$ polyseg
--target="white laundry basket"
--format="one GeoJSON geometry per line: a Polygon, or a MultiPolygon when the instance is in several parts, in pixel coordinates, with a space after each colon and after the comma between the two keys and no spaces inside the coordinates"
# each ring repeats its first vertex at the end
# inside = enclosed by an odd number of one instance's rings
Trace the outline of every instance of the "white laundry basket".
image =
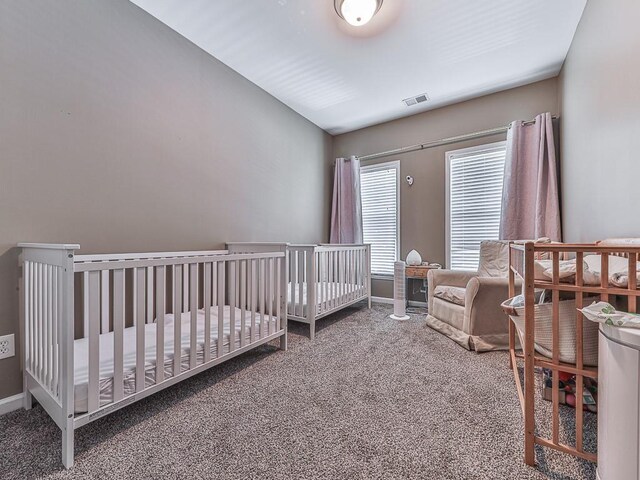
{"type": "MultiPolygon", "coordinates": [[[[559,358],[562,363],[576,364],[576,305],[574,299],[559,301],[559,358]]],[[[535,324],[534,329],[534,345],[537,352],[547,357],[551,358],[553,354],[552,326],[553,312],[553,303],[543,303],[534,305],[535,324]]],[[[583,318],[583,362],[585,366],[598,366],[598,324],[583,318]]],[[[525,331],[525,310],[524,306],[515,307],[510,305],[512,298],[502,303],[502,307],[516,327],[522,345],[525,331]]],[[[589,301],[594,299],[589,297],[589,301]]]]}

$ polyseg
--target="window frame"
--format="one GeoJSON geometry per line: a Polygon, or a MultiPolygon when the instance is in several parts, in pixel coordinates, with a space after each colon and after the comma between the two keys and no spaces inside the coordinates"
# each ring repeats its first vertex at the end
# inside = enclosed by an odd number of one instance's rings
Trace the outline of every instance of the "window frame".
{"type": "MultiPolygon", "coordinates": [[[[368,172],[382,170],[395,169],[396,175],[396,249],[394,262],[399,260],[400,256],[401,228],[400,222],[401,216],[400,207],[401,209],[400,200],[400,173],[401,165],[399,160],[393,160],[389,161],[367,165],[360,165],[360,176],[364,172],[368,172]]],[[[370,265],[372,279],[378,279],[387,280],[392,279],[394,275],[393,270],[388,274],[378,273],[374,273],[370,265]]],[[[363,238],[364,236],[364,212],[363,214],[363,238]]],[[[361,192],[361,200],[362,198],[362,190],[361,192]]],[[[362,181],[359,182],[362,186],[362,181]]]]}
{"type": "Polygon", "coordinates": [[[506,148],[507,144],[506,140],[487,144],[483,144],[465,148],[448,151],[445,154],[446,162],[445,185],[445,200],[446,204],[445,211],[445,230],[446,268],[451,270],[451,220],[450,205],[451,201],[450,194],[450,188],[451,161],[457,156],[473,153],[479,153],[483,151],[494,150],[498,148],[506,148]]]}

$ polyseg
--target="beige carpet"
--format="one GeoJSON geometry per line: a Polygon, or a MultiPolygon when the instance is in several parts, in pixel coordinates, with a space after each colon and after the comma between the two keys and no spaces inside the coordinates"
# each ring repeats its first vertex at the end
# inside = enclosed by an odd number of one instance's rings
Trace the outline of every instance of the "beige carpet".
{"type": "MultiPolygon", "coordinates": [[[[388,307],[377,306],[372,309],[348,309],[320,322],[315,342],[308,342],[306,326],[294,324],[290,330],[290,350],[286,353],[267,345],[79,429],[76,433],[76,466],[70,471],[60,468],[60,432],[40,407],[0,416],[0,478],[84,478],[333,479],[594,479],[594,465],[554,452],[538,450],[538,471],[523,465],[522,419],[505,352],[478,354],[467,351],[425,326],[423,316],[414,315],[406,322],[391,321],[388,307]]],[[[591,436],[586,442],[594,449],[594,416],[589,414],[585,420],[591,436]]],[[[568,414],[561,423],[570,431],[571,423],[568,414]]]]}

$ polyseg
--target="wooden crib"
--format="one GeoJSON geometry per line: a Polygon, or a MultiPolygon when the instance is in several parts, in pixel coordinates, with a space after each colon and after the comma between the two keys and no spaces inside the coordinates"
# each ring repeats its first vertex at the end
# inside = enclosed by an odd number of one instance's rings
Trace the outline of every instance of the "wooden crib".
{"type": "Polygon", "coordinates": [[[516,295],[517,280],[522,278],[522,293],[524,297],[524,331],[519,340],[523,346],[521,354],[516,340],[516,328],[513,322],[509,322],[510,361],[524,418],[525,428],[525,463],[535,465],[535,444],[550,448],[594,462],[598,459],[596,453],[584,451],[583,415],[585,410],[582,395],[585,378],[598,379],[597,367],[585,365],[583,357],[584,350],[583,337],[586,319],[577,309],[587,305],[587,295],[599,295],[602,301],[613,302],[615,298],[626,298],[626,309],[630,312],[637,312],[637,299],[640,294],[635,277],[631,272],[636,272],[640,245],[621,245],[613,243],[583,244],[545,244],[528,242],[510,244],[509,255],[509,279],[510,297],[516,295]],[[559,371],[576,375],[575,445],[568,445],[560,441],[559,371]],[[535,402],[539,394],[535,389],[535,371],[542,368],[552,371],[552,399],[551,438],[544,438],[538,434],[535,412],[535,402]],[[575,297],[575,363],[564,363],[560,361],[560,314],[561,292],[568,292],[575,297]],[[536,338],[535,295],[537,290],[551,290],[552,306],[551,331],[552,347],[550,356],[541,355],[536,349],[536,338]],[[610,261],[615,257],[624,257],[629,274],[627,288],[610,285],[610,261]],[[584,259],[589,254],[599,256],[600,270],[595,283],[585,284],[584,259]],[[547,256],[551,261],[552,274],[550,279],[535,278],[536,261],[547,256]],[[564,259],[575,259],[575,273],[570,281],[562,281],[560,277],[560,262],[564,259]],[[524,359],[524,386],[520,380],[518,361],[524,359]]]}
{"type": "Polygon", "coordinates": [[[22,244],[21,322],[23,330],[24,390],[24,408],[30,410],[34,396],[62,431],[62,463],[68,468],[74,464],[74,430],[92,421],[260,345],[279,338],[282,350],[287,348],[286,288],[287,260],[284,252],[232,254],[225,250],[101,255],[75,255],[80,245],[22,244]]]}
{"type": "Polygon", "coordinates": [[[316,321],[346,307],[365,300],[370,308],[371,300],[370,246],[365,244],[337,244],[299,245],[284,243],[265,243],[238,242],[226,244],[230,252],[259,252],[278,251],[287,253],[289,267],[288,272],[288,319],[310,324],[310,339],[314,339],[316,321]]]}

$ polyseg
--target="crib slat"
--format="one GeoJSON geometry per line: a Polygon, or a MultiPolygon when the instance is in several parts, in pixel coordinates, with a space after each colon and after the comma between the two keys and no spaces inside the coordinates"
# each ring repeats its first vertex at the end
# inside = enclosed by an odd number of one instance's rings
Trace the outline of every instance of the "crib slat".
{"type": "Polygon", "coordinates": [[[276,262],[276,323],[276,331],[281,331],[281,323],[280,319],[281,315],[281,277],[282,259],[277,257],[276,262]]]}
{"type": "Polygon", "coordinates": [[[297,260],[296,251],[292,250],[288,254],[290,257],[290,270],[289,274],[290,280],[289,284],[290,294],[289,293],[290,301],[287,303],[290,303],[289,307],[288,307],[292,315],[296,315],[296,292],[297,264],[297,260]]]}
{"type": "Polygon", "coordinates": [[[114,310],[113,314],[114,324],[113,328],[114,336],[114,401],[120,401],[124,396],[124,384],[123,380],[124,362],[124,346],[123,348],[124,332],[125,300],[125,288],[124,269],[118,269],[113,272],[114,291],[113,289],[114,299],[113,305],[114,310]]]}
{"type": "Polygon", "coordinates": [[[51,362],[52,360],[50,356],[51,351],[50,346],[50,333],[51,311],[52,300],[51,299],[51,292],[50,273],[51,269],[50,265],[44,265],[44,291],[45,299],[43,320],[44,328],[43,334],[44,360],[42,382],[47,390],[50,388],[50,378],[51,362]]]}
{"type": "Polygon", "coordinates": [[[265,263],[264,259],[259,259],[258,264],[259,272],[258,279],[259,299],[260,305],[259,309],[260,317],[260,325],[259,329],[260,333],[260,338],[263,338],[265,334],[265,268],[265,263]]]}
{"type": "MultiPolygon", "coordinates": [[[[559,291],[554,289],[552,293],[552,358],[554,365],[559,365],[559,291]]],[[[553,372],[552,383],[552,435],[553,443],[558,444],[559,440],[559,375],[557,370],[553,372]]],[[[559,284],[559,252],[552,252],[552,282],[554,286],[559,284]]]]}
{"type": "Polygon", "coordinates": [[[41,285],[40,292],[41,298],[40,335],[40,372],[38,378],[41,384],[45,384],[46,373],[47,369],[46,340],[46,334],[47,324],[46,319],[48,307],[47,305],[48,301],[48,295],[46,282],[47,268],[47,264],[41,264],[41,285]]]}
{"type": "Polygon", "coordinates": [[[278,274],[277,263],[278,263],[276,258],[270,258],[270,266],[272,274],[271,287],[271,315],[269,320],[270,322],[270,331],[274,334],[276,331],[276,322],[277,304],[279,304],[279,299],[277,295],[277,282],[278,274]]]}
{"type": "Polygon", "coordinates": [[[346,257],[347,251],[341,251],[339,255],[340,255],[341,270],[341,298],[339,304],[340,305],[345,302],[345,298],[347,294],[347,269],[346,271],[347,262],[346,257]]]}
{"type": "Polygon", "coordinates": [[[101,270],[101,300],[102,298],[101,307],[101,333],[109,333],[110,313],[110,297],[109,270],[101,270]]]}
{"type": "Polygon", "coordinates": [[[32,322],[33,320],[33,306],[32,302],[33,294],[33,275],[32,262],[28,261],[24,261],[24,284],[25,306],[25,337],[27,340],[25,343],[25,364],[27,369],[31,372],[33,371],[33,345],[34,331],[32,322]]]}
{"type": "Polygon", "coordinates": [[[319,308],[319,313],[324,311],[325,285],[324,280],[325,276],[324,253],[321,251],[317,253],[318,276],[319,296],[318,300],[319,308]]]}
{"type": "Polygon", "coordinates": [[[351,301],[351,274],[353,273],[353,269],[351,265],[351,250],[346,250],[348,251],[344,252],[346,259],[344,267],[345,273],[346,278],[344,283],[344,287],[346,291],[346,297],[344,303],[351,301]]]}
{"type": "Polygon", "coordinates": [[[32,334],[31,332],[30,321],[31,307],[29,301],[31,277],[30,276],[30,262],[27,260],[23,260],[23,285],[22,283],[23,290],[22,292],[24,304],[24,319],[25,317],[24,336],[25,341],[23,344],[25,363],[25,370],[31,370],[31,353],[29,345],[29,340],[32,334]]]}
{"type": "Polygon", "coordinates": [[[237,266],[237,262],[232,260],[229,264],[229,309],[230,313],[229,326],[230,331],[229,334],[229,352],[235,350],[235,341],[236,319],[235,313],[237,284],[236,283],[237,271],[236,273],[237,266]]]}
{"type": "Polygon", "coordinates": [[[204,273],[203,277],[204,281],[203,289],[204,297],[205,326],[204,327],[204,363],[210,362],[211,356],[211,309],[212,305],[211,278],[212,263],[205,263],[204,268],[204,273]]]}
{"type": "Polygon", "coordinates": [[[198,335],[197,326],[198,304],[198,263],[189,264],[189,270],[190,276],[189,287],[190,301],[189,306],[191,315],[190,338],[190,356],[189,361],[191,370],[196,367],[197,355],[197,333],[198,335]]]}
{"type": "MultiPolygon", "coordinates": [[[[637,259],[637,253],[629,253],[628,258],[628,288],[631,292],[637,290],[637,259]]],[[[632,313],[637,313],[637,297],[634,295],[627,295],[628,303],[628,311],[632,313]]]]}
{"type": "Polygon", "coordinates": [[[362,296],[363,292],[363,286],[364,282],[363,277],[363,251],[359,249],[358,256],[358,282],[359,296],[362,296]]]}
{"type": "MultiPolygon", "coordinates": [[[[250,312],[251,319],[250,342],[253,343],[256,337],[256,320],[257,298],[257,290],[256,286],[255,281],[257,275],[256,270],[256,261],[252,259],[249,264],[250,271],[249,272],[249,282],[250,312]]],[[[292,286],[292,303],[293,301],[293,288],[292,286]]]]}
{"type": "Polygon", "coordinates": [[[217,287],[218,267],[218,262],[213,262],[212,265],[212,305],[218,305],[217,287]]]}
{"type": "Polygon", "coordinates": [[[224,315],[225,293],[225,264],[221,263],[218,267],[218,291],[217,295],[218,303],[218,328],[217,351],[217,357],[223,356],[224,340],[224,315]]]}
{"type": "Polygon", "coordinates": [[[153,290],[155,282],[154,281],[154,267],[147,267],[146,271],[147,277],[146,282],[147,290],[146,297],[147,301],[146,318],[146,323],[149,324],[154,323],[154,290],[153,290]]]}
{"type": "Polygon", "coordinates": [[[341,301],[340,299],[342,291],[342,265],[341,256],[342,256],[340,251],[335,251],[336,263],[336,296],[334,306],[339,306],[341,301]]]}
{"type": "Polygon", "coordinates": [[[31,340],[32,364],[32,374],[36,376],[38,375],[37,368],[38,370],[38,292],[38,284],[39,280],[38,273],[38,264],[32,261],[31,304],[32,304],[31,327],[32,336],[31,340]]]}
{"type": "Polygon", "coordinates": [[[189,304],[189,310],[191,314],[190,342],[189,349],[189,368],[196,368],[198,349],[198,268],[199,268],[197,263],[193,263],[189,265],[189,295],[190,299],[189,304]]]}
{"type": "Polygon", "coordinates": [[[247,261],[245,260],[240,262],[240,314],[241,318],[240,323],[240,348],[244,347],[246,344],[246,312],[247,290],[247,280],[246,276],[247,270],[247,261]]]}
{"type": "Polygon", "coordinates": [[[91,413],[99,408],[99,379],[100,375],[99,368],[99,362],[100,354],[99,350],[100,344],[99,339],[100,335],[101,319],[100,297],[101,289],[101,275],[100,271],[85,272],[86,285],[88,283],[88,311],[89,315],[88,326],[88,347],[89,351],[88,366],[88,412],[91,413]]]}
{"type": "Polygon", "coordinates": [[[53,293],[52,324],[52,369],[51,390],[56,398],[59,398],[59,390],[58,386],[59,378],[59,327],[59,323],[60,315],[59,310],[60,306],[59,297],[60,293],[59,288],[59,267],[57,266],[52,267],[52,289],[53,293]]]}
{"type": "Polygon", "coordinates": [[[266,305],[267,309],[267,327],[266,329],[269,336],[272,332],[272,326],[271,322],[273,314],[273,278],[272,259],[265,259],[266,273],[266,295],[267,301],[266,305]]]}
{"type": "Polygon", "coordinates": [[[342,252],[343,254],[343,264],[344,275],[343,294],[343,298],[340,303],[342,304],[348,301],[350,293],[349,292],[349,251],[346,250],[342,252]]]}
{"type": "Polygon", "coordinates": [[[353,267],[352,256],[353,252],[350,250],[346,251],[347,259],[346,266],[345,266],[347,278],[346,282],[347,296],[347,301],[351,301],[353,292],[352,289],[352,283],[353,267]]]}
{"type": "Polygon", "coordinates": [[[64,353],[62,348],[63,342],[63,327],[65,319],[64,310],[65,297],[66,293],[64,287],[64,276],[65,272],[64,268],[60,267],[57,270],[58,300],[57,310],[58,314],[58,319],[56,332],[57,338],[58,378],[58,384],[57,391],[59,399],[62,400],[63,376],[62,367],[64,362],[63,357],[64,353]]]}
{"type": "MultiPolygon", "coordinates": [[[[307,286],[308,288],[308,282],[305,276],[305,252],[302,250],[298,250],[298,278],[299,300],[299,305],[300,307],[298,313],[299,316],[304,317],[305,315],[304,309],[306,304],[308,303],[304,298],[304,287],[307,286]]],[[[307,292],[307,298],[309,293],[307,292]]]]}
{"type": "Polygon", "coordinates": [[[37,378],[40,380],[42,376],[43,354],[42,338],[43,324],[42,320],[43,316],[43,305],[44,301],[43,290],[43,266],[41,263],[37,263],[37,287],[36,291],[37,313],[37,320],[35,334],[36,332],[36,356],[35,361],[36,369],[35,373],[37,378]]]}
{"type": "Polygon", "coordinates": [[[239,307],[240,288],[239,284],[240,278],[240,270],[242,261],[237,259],[236,264],[236,276],[235,289],[234,306],[239,307]]]}
{"type": "Polygon", "coordinates": [[[156,376],[155,383],[158,384],[164,381],[164,359],[165,325],[166,303],[165,299],[166,295],[166,273],[165,266],[158,266],[155,273],[156,277],[156,290],[155,292],[156,298],[156,376]]]}
{"type": "MultiPolygon", "coordinates": [[[[183,293],[182,312],[185,313],[188,311],[190,295],[189,269],[187,265],[185,265],[182,272],[183,277],[182,279],[183,289],[183,293]]],[[[193,288],[193,286],[190,287],[193,288]]]]}
{"type": "Polygon", "coordinates": [[[335,281],[333,287],[333,303],[332,307],[335,308],[338,306],[338,298],[340,294],[340,256],[339,252],[333,252],[333,256],[334,270],[335,281]]]}
{"type": "MultiPolygon", "coordinates": [[[[601,253],[601,286],[604,290],[609,287],[609,255],[606,253],[601,253]]],[[[601,299],[604,303],[609,301],[609,294],[605,292],[601,294],[601,299]]]]}
{"type": "Polygon", "coordinates": [[[333,265],[333,252],[327,252],[327,267],[329,271],[329,276],[327,279],[328,283],[327,288],[327,302],[328,308],[333,309],[333,284],[334,280],[333,265]]]}
{"type": "Polygon", "coordinates": [[[345,261],[345,287],[344,285],[345,291],[345,298],[342,303],[346,303],[346,302],[350,301],[351,297],[351,280],[350,282],[351,276],[351,251],[347,249],[344,253],[345,261]]]}
{"type": "MultiPolygon", "coordinates": [[[[583,293],[579,289],[576,293],[576,369],[583,370],[583,315],[578,309],[583,308],[583,293]]],[[[583,452],[583,394],[576,394],[576,409],[575,413],[576,417],[576,449],[583,452]]],[[[576,272],[575,281],[577,286],[583,286],[583,271],[584,267],[583,260],[583,252],[576,252],[576,272]]],[[[576,375],[576,392],[583,392],[583,375],[576,375]]]]}
{"type": "Polygon", "coordinates": [[[183,300],[183,287],[184,283],[183,270],[183,265],[174,265],[173,286],[174,303],[173,307],[174,317],[174,341],[173,376],[178,375],[181,371],[182,349],[182,335],[181,328],[182,324],[183,300]]]}
{"type": "Polygon", "coordinates": [[[136,392],[141,392],[145,387],[145,355],[146,351],[145,340],[145,280],[146,268],[134,268],[135,287],[134,290],[134,320],[136,328],[136,392]]]}

